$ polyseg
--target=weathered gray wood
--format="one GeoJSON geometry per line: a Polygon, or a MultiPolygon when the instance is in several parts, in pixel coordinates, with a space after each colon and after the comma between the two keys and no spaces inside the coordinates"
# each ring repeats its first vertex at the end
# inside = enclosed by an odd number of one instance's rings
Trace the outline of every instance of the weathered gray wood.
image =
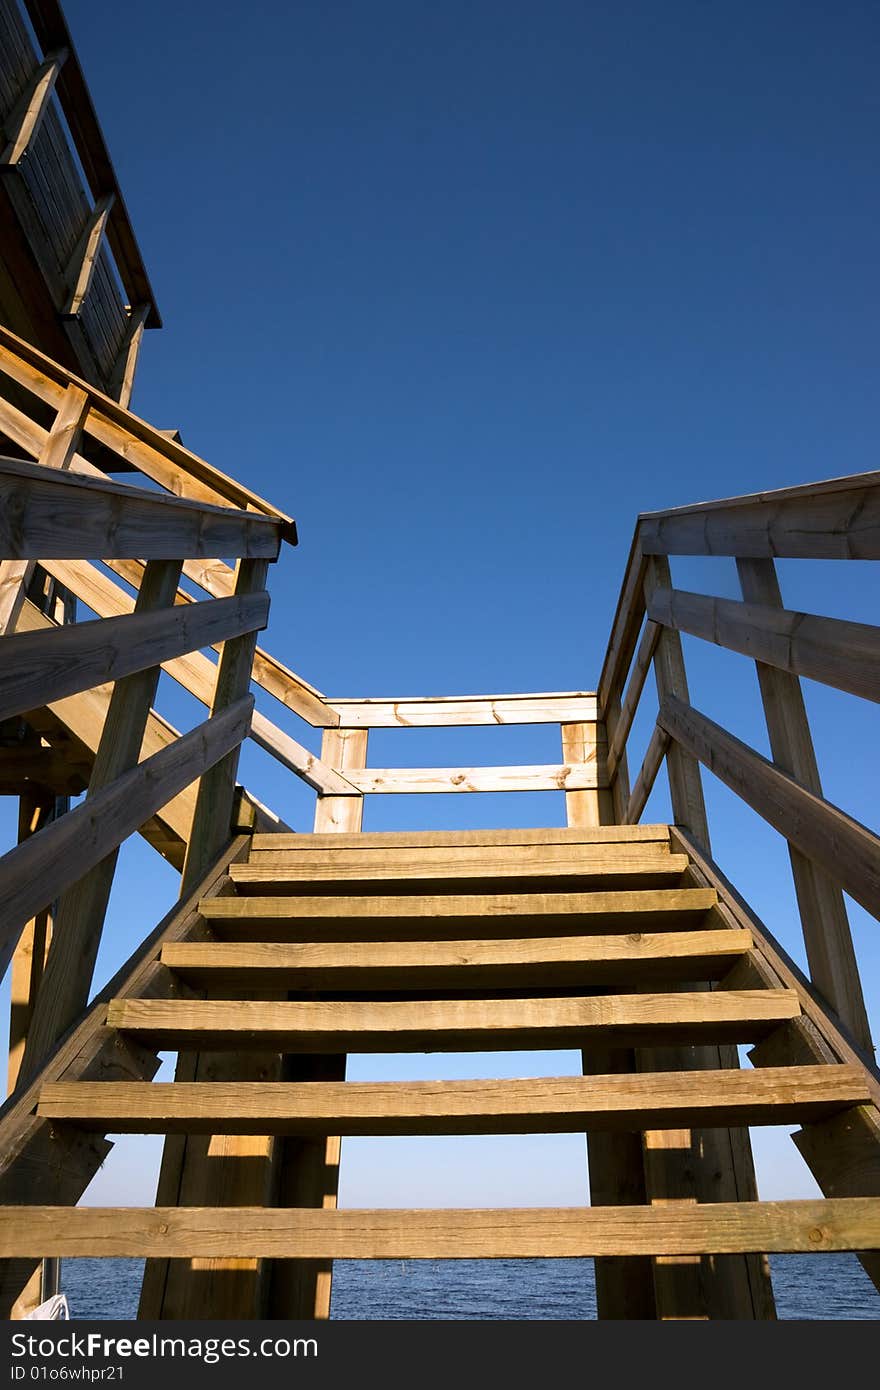
{"type": "Polygon", "coordinates": [[[189,651],[265,627],[270,600],[265,592],[244,597],[206,601],[188,608],[175,607],[151,611],[138,610],[133,615],[74,624],[47,631],[10,635],[0,646],[0,720],[162,663],[189,651]]]}
{"type": "Polygon", "coordinates": [[[84,1082],[48,1083],[41,1088],[37,1114],[44,1119],[115,1133],[214,1133],[323,1135],[331,1132],[352,1135],[576,1132],[583,1130],[631,1131],[693,1125],[772,1125],[820,1120],[870,1101],[860,1067],[808,1066],[750,1071],[733,1070],[523,1079],[416,1082],[208,1082],[204,1083],[84,1082]]]}
{"type": "Polygon", "coordinates": [[[658,719],[664,728],[792,844],[819,865],[872,915],[880,917],[880,838],[831,803],[814,794],[700,712],[672,696],[662,703],[658,719]]]}
{"type": "MultiPolygon", "coordinates": [[[[766,600],[751,599],[744,603],[677,590],[658,590],[649,603],[649,613],[654,622],[690,634],[797,676],[804,676],[873,701],[880,701],[880,627],[787,610],[766,600]]],[[[743,560],[739,567],[759,565],[772,565],[772,560],[743,560]]]]}
{"type": "MultiPolygon", "coordinates": [[[[34,1076],[57,1039],[84,1009],[88,999],[119,850],[115,845],[108,856],[93,865],[65,891],[56,907],[54,931],[40,992],[35,1006],[21,1070],[23,1080],[34,1076]]],[[[115,683],[91,776],[86,805],[136,765],[159,680],[159,665],[147,665],[115,683]]],[[[150,563],[139,595],[136,618],[164,613],[171,603],[180,577],[181,561],[155,561],[150,563]]]]}
{"type": "Polygon", "coordinates": [[[46,1207],[5,1208],[0,1226],[0,1255],[212,1258],[217,1256],[255,1258],[581,1258],[610,1255],[675,1255],[752,1252],[816,1252],[880,1248],[880,1198],[842,1198],[824,1201],[720,1203],[711,1205],[602,1208],[401,1211],[170,1207],[149,1209],[82,1207],[74,1209],[46,1207]]]}
{"type": "Polygon", "coordinates": [[[642,551],[648,555],[731,555],[740,558],[793,558],[880,559],[880,473],[875,472],[828,480],[823,482],[642,515],[637,528],[642,551]]]}
{"type": "MultiPolygon", "coordinates": [[[[818,987],[864,1048],[871,1049],[871,1035],[845,902],[839,886],[796,847],[788,847],[811,974],[818,987]]],[[[757,659],[756,667],[774,763],[817,797],[822,797],[822,787],[800,682],[793,670],[782,670],[757,659]]],[[[773,560],[740,560],[737,565],[744,597],[751,603],[761,603],[770,613],[783,611],[781,594],[773,560]]],[[[840,653],[841,666],[847,664],[844,651],[840,653]]]]}
{"type": "Polygon", "coordinates": [[[246,733],[252,707],[250,695],[162,749],[44,830],[0,859],[0,881],[3,896],[0,905],[0,964],[5,968],[22,925],[101,860],[203,771],[239,745],[246,733]]]}
{"type": "Polygon", "coordinates": [[[17,460],[0,459],[0,556],[16,559],[83,558],[101,559],[106,555],[159,559],[222,554],[276,559],[280,544],[279,524],[275,519],[148,492],[112,482],[57,471],[17,460]]]}
{"type": "Polygon", "coordinates": [[[471,1049],[490,1050],[530,1047],[566,1047],[584,1045],[589,1037],[599,1044],[615,1044],[755,1040],[801,1012],[796,995],[785,990],[759,990],[560,998],[387,1001],[123,1000],[110,1003],[108,1022],[158,1048],[253,1049],[292,1052],[418,1051],[471,1049]]]}

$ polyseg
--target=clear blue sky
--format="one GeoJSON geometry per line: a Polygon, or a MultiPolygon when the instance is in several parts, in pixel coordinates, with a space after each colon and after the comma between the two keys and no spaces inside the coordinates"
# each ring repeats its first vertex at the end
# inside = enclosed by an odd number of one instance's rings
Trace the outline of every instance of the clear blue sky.
{"type": "MultiPolygon", "coordinates": [[[[519,0],[254,3],[67,0],[66,9],[167,326],[146,337],[134,408],[298,517],[302,543],[275,569],[269,647],[329,694],[415,694],[594,687],[637,511],[876,467],[879,10],[870,3],[526,3],[519,0]]],[[[348,1141],[342,1194],[347,1203],[576,1202],[583,1199],[583,1140],[348,1141]]],[[[708,785],[716,855],[792,951],[800,953],[783,845],[722,789],[708,785]]],[[[874,825],[877,740],[872,708],[811,686],[806,690],[829,796],[874,825]]],[[[375,736],[375,764],[556,761],[554,731],[495,730],[375,736]]],[[[561,797],[377,799],[368,806],[367,826],[562,823],[561,797]]],[[[754,672],[745,661],[687,643],[695,703],[764,749],[754,672]]],[[[877,570],[787,563],[781,573],[789,605],[877,621],[877,570]]],[[[173,899],[173,876],[141,845],[125,850],[122,883],[137,887],[137,914],[115,896],[101,972],[105,976],[173,899]]],[[[767,1135],[757,1143],[763,1195],[796,1195],[813,1190],[792,1145],[767,1135]]],[[[245,778],[298,829],[310,828],[312,802],[252,751],[245,778]]],[[[139,1142],[99,1180],[94,1199],[151,1200],[143,1164],[156,1147],[139,1142]]],[[[487,1059],[352,1061],[351,1075],[487,1074],[487,1059]]],[[[732,562],[680,565],[679,584],[736,595],[732,562]]],[[[876,924],[853,913],[864,967],[880,974],[876,924]]],[[[511,1059],[509,1074],[575,1069],[568,1055],[511,1059]]],[[[654,715],[649,703],[635,734],[643,747],[654,715]]],[[[647,816],[669,816],[662,786],[647,816]]],[[[299,739],[318,745],[294,718],[281,719],[299,739]]]]}

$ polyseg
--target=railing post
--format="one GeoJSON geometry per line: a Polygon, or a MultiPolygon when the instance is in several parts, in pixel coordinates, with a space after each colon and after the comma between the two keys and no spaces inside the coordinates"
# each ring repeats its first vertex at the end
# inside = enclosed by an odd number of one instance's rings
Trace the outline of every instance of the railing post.
{"type": "MultiPolygon", "coordinates": [[[[666,756],[673,821],[683,826],[706,851],[710,850],[709,832],[699,764],[693,756],[673,741],[667,751],[666,756]]],[[[654,669],[659,703],[669,696],[676,696],[689,703],[688,687],[680,635],[673,630],[664,628],[658,637],[654,655],[654,669]]],[[[650,556],[647,562],[645,597],[648,606],[655,590],[672,588],[668,559],[660,556],[650,556]]]]}
{"type": "MultiPolygon", "coordinates": [[[[811,977],[839,1017],[851,1029],[854,1039],[870,1052],[873,1046],[843,893],[827,874],[790,843],[788,848],[811,977]]],[[[821,782],[799,676],[756,660],[756,668],[773,761],[816,796],[823,796],[821,782]]],[[[737,568],[744,601],[781,609],[784,605],[773,559],[737,559],[737,568]]]]}
{"type": "Polygon", "coordinates": [[[590,827],[613,823],[614,817],[611,794],[605,785],[604,769],[606,765],[608,747],[604,722],[598,721],[594,723],[561,723],[562,760],[564,764],[594,763],[600,785],[596,788],[565,792],[567,822],[569,826],[590,827]]]}
{"type": "MultiPolygon", "coordinates": [[[[344,775],[347,769],[364,769],[366,765],[369,729],[363,728],[351,728],[338,727],[323,729],[320,760],[344,775]]],[[[359,832],[362,827],[364,796],[320,796],[317,801],[314,825],[314,833],[335,832],[359,832]]]]}

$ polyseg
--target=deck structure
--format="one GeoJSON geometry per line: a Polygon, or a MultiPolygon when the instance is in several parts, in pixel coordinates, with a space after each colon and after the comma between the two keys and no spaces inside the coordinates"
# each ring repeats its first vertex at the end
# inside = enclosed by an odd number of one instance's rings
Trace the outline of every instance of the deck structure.
{"type": "MultiPolygon", "coordinates": [[[[269,618],[269,567],[297,535],[291,517],[136,416],[87,324],[86,307],[104,281],[80,261],[71,304],[12,264],[32,316],[25,324],[0,302],[0,792],[19,798],[19,843],[0,859],[0,956],[13,975],[8,1099],[0,1115],[0,1288],[5,1316],[19,1316],[38,1298],[41,1261],[79,1254],[146,1257],[142,1318],[328,1317],[334,1258],[594,1256],[602,1318],[773,1318],[767,1251],[856,1251],[880,1288],[880,1088],[844,894],[880,916],[880,839],[824,797],[799,680],[806,676],[875,703],[880,695],[880,628],[786,610],[774,559],[880,560],[880,474],[868,474],[639,517],[596,691],[431,698],[328,698],[257,641],[269,618]],[[556,1210],[337,1211],[340,1141],[347,1135],[583,1132],[587,1136],[590,1206],[556,1210]],[[712,859],[701,767],[720,779],[788,842],[809,967],[803,974],[712,859]],[[376,768],[368,764],[369,729],[543,723],[560,727],[559,762],[529,767],[376,768]],[[560,790],[567,824],[530,830],[364,833],[363,798],[373,793],[560,790]],[[578,1048],[583,1075],[517,1080],[356,1083],[345,1080],[348,1052],[523,1048],[578,1048]],[[94,996],[93,973],[120,845],[137,834],[181,873],[179,902],[161,923],[142,922],[129,962],[94,996]],[[772,756],[767,759],[690,703],[682,632],[754,660],[772,756]],[[77,1207],[111,1146],[107,1134],[166,1135],[155,1209],[77,1207]],[[794,1139],[825,1197],[811,1202],[759,1201],[750,1146],[751,1126],[798,1124],[794,1139]],[[312,833],[296,834],[237,779],[241,745],[250,738],[316,794],[312,833]],[[742,602],[676,590],[670,561],[685,554],[735,557],[742,602]],[[206,719],[182,733],[157,708],[162,671],[206,708],[206,719]],[[657,716],[638,775],[629,783],[633,722],[653,670],[657,716]],[[255,705],[267,695],[322,736],[318,755],[255,705]],[[640,824],[652,786],[666,765],[672,822],[640,824]],[[174,1082],[154,1082],[163,1049],[179,1054],[174,1082]]],[[[73,138],[96,139],[57,7],[36,0],[25,7],[44,53],[18,53],[18,91],[0,71],[12,183],[0,179],[16,218],[59,99],[73,138]]],[[[93,263],[110,253],[140,292],[141,326],[157,320],[117,196],[109,207],[100,188],[87,218],[93,263]]],[[[3,24],[13,33],[22,11],[0,0],[3,24]]],[[[132,342],[133,317],[114,346],[132,342]]]]}

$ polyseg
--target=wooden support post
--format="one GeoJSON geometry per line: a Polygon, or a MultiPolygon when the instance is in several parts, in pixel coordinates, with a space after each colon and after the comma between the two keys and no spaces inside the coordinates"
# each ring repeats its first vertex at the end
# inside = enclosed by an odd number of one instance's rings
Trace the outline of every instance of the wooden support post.
{"type": "Polygon", "coordinates": [[[0,157],[0,171],[17,167],[35,139],[47,110],[61,68],[68,56],[67,48],[61,48],[46,55],[45,59],[38,67],[29,85],[4,125],[4,132],[7,142],[0,157]]]}
{"type": "MultiPolygon", "coordinates": [[[[366,767],[368,736],[369,730],[365,728],[339,728],[326,728],[322,734],[321,761],[343,774],[348,769],[361,769],[366,767]]],[[[341,832],[358,832],[362,829],[363,807],[364,796],[325,796],[318,798],[314,824],[314,833],[341,832]]]]}
{"type": "MultiPolygon", "coordinates": [[[[45,909],[26,924],[13,955],[11,966],[8,1093],[12,1093],[16,1088],[36,999],[42,978],[52,930],[50,909],[45,909]]],[[[20,796],[18,836],[19,843],[38,831],[53,818],[55,807],[55,795],[50,791],[35,786],[20,796]]]]}
{"type": "MultiPolygon", "coordinates": [[[[811,977],[842,1021],[850,1028],[856,1041],[870,1053],[872,1049],[871,1036],[844,898],[842,891],[820,867],[789,843],[789,852],[811,977]]],[[[816,796],[822,796],[821,782],[799,676],[756,660],[757,673],[773,761],[816,796]]],[[[773,559],[739,559],[737,566],[744,601],[782,609],[783,601],[773,559]]]]}
{"type": "Polygon", "coordinates": [[[150,304],[140,304],[130,308],[128,312],[128,326],[111,379],[110,393],[124,408],[128,409],[132,395],[134,379],[147,318],[150,312],[150,304]]]}
{"type": "MultiPolygon", "coordinates": [[[[709,1129],[650,1131],[643,1136],[647,1198],[652,1203],[747,1201],[758,1200],[748,1132],[709,1129]]],[[[657,1315],[662,1319],[702,1317],[746,1319],[775,1317],[768,1265],[764,1256],[666,1258],[653,1261],[657,1315]]],[[[709,850],[709,831],[699,766],[696,758],[673,740],[666,753],[673,821],[685,827],[697,844],[709,850]]],[[[738,1054],[734,1045],[637,1051],[637,1067],[642,1071],[739,1067],[738,1054]]],[[[689,698],[681,641],[677,631],[664,628],[657,638],[654,661],[658,700],[674,695],[686,702],[689,698]]],[[[648,605],[655,589],[672,587],[667,558],[653,555],[647,564],[644,594],[648,605]]]]}
{"type": "MultiPolygon", "coordinates": [[[[78,448],[90,404],[88,395],[77,386],[70,386],[65,393],[38,459],[41,465],[62,470],[67,470],[78,448]]],[[[0,560],[0,636],[14,631],[35,566],[34,560],[0,560]]]]}
{"type": "Polygon", "coordinates": [[[112,208],[115,201],[115,194],[111,192],[98,198],[93,208],[69,266],[67,280],[70,290],[69,297],[61,312],[64,319],[76,319],[79,315],[91,285],[112,208]]]}
{"type": "MultiPolygon", "coordinates": [[[[87,1004],[118,854],[116,849],[64,894],[57,907],[56,928],[45,969],[43,984],[34,1012],[22,1067],[23,1078],[34,1075],[49,1050],[87,1004]]],[[[115,682],[89,786],[90,798],[136,764],[159,680],[160,666],[154,666],[115,682]]],[[[137,611],[146,612],[172,605],[181,573],[180,561],[158,561],[149,563],[137,602],[137,611]]]]}
{"type": "Polygon", "coordinates": [[[565,792],[567,823],[571,826],[591,827],[611,823],[613,816],[611,793],[604,787],[607,744],[604,723],[579,723],[562,723],[561,728],[563,764],[592,764],[597,770],[598,787],[565,792]]]}
{"type": "MultiPolygon", "coordinates": [[[[274,1175],[271,1140],[265,1136],[170,1136],[166,1137],[157,1191],[157,1205],[201,1205],[206,1199],[219,1206],[270,1205],[274,1175]]],[[[262,1316],[265,1303],[265,1276],[259,1259],[218,1259],[169,1260],[151,1259],[146,1264],[139,1311],[140,1319],[221,1318],[253,1318],[262,1316]]],[[[181,898],[187,897],[229,840],[240,748],[236,748],[201,778],[182,879],[181,898]]],[[[177,1082],[279,1080],[279,1058],[273,1054],[207,1053],[180,1052],[176,1072],[177,1082]]],[[[221,650],[211,715],[238,701],[249,689],[256,638],[255,631],[226,642],[221,650]]],[[[240,596],[264,590],[268,565],[263,560],[240,561],[234,591],[240,596]]]]}
{"type": "MultiPolygon", "coordinates": [[[[586,1134],[590,1198],[593,1207],[644,1204],[646,1195],[640,1136],[636,1133],[596,1132],[586,1134]]],[[[655,1313],[651,1260],[644,1258],[624,1258],[606,1257],[594,1261],[598,1317],[602,1319],[654,1319],[655,1313]]],[[[566,819],[568,827],[590,827],[616,823],[611,793],[607,791],[585,790],[566,794],[566,819]]],[[[588,749],[606,745],[604,724],[562,724],[563,762],[586,761],[588,749]]],[[[636,1067],[633,1049],[590,1049],[581,1053],[584,1075],[604,1075],[632,1073],[636,1067]]],[[[617,771],[626,777],[625,756],[617,771]]]]}

